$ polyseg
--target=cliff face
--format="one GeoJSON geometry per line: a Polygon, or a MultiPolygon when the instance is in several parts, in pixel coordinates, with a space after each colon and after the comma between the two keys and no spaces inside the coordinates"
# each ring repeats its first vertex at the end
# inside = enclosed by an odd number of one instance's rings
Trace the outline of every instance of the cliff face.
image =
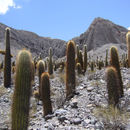
{"type": "Polygon", "coordinates": [[[87,44],[88,48],[88,52],[89,51],[93,49],[97,49],[95,48],[100,47],[103,45],[110,43],[117,43],[121,44],[122,43],[126,43],[125,38],[126,32],[129,31],[125,28],[115,24],[108,20],[107,20],[100,18],[95,18],[94,20],[86,32],[82,34],[78,37],[72,39],[76,42],[76,43],[80,45],[87,44]]]}
{"type": "MultiPolygon", "coordinates": [[[[96,18],[92,23],[86,32],[85,32],[78,37],[73,38],[73,39],[82,49],[82,45],[87,44],[88,47],[88,51],[95,49],[109,43],[116,43],[118,44],[125,43],[125,35],[128,30],[123,27],[122,27],[111,22],[111,21],[100,18],[96,18]]],[[[48,56],[48,53],[49,47],[52,47],[53,51],[53,55],[56,57],[63,57],[65,54],[66,45],[66,41],[65,41],[58,39],[53,39],[45,37],[41,37],[36,34],[35,33],[21,30],[18,30],[11,28],[11,45],[12,53],[16,54],[17,50],[24,48],[26,48],[30,50],[34,55],[39,55],[40,52],[42,55],[42,57],[44,57],[48,56]]],[[[2,48],[3,50],[4,46],[4,39],[5,29],[7,26],[3,24],[0,24],[0,49],[2,48]]]]}

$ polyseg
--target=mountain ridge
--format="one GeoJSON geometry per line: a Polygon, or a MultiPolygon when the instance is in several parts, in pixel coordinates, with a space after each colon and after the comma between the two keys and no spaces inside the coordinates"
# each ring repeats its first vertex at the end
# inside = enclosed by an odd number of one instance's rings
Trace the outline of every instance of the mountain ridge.
{"type": "MultiPolygon", "coordinates": [[[[87,30],[79,36],[77,37],[72,38],[80,47],[82,50],[82,47],[85,43],[87,46],[89,51],[93,49],[95,49],[109,43],[114,43],[119,44],[126,43],[125,38],[125,36],[128,30],[127,29],[108,20],[98,17],[99,18],[95,18],[87,30]]],[[[48,51],[51,46],[52,48],[54,57],[59,58],[63,57],[65,55],[66,45],[66,41],[59,39],[54,39],[46,37],[39,36],[39,35],[33,32],[22,30],[18,30],[11,28],[11,45],[14,50],[18,50],[24,48],[26,48],[36,55],[39,55],[40,52],[42,56],[44,59],[47,55],[48,57],[48,51]]],[[[4,47],[3,41],[4,43],[5,28],[9,26],[2,24],[4,23],[0,23],[0,40],[1,44],[0,45],[0,50],[2,46],[2,50],[4,47]]]]}

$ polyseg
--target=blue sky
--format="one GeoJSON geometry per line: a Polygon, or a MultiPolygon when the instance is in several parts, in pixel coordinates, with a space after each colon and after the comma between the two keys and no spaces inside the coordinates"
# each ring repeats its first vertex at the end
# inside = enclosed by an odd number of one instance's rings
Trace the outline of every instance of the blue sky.
{"type": "Polygon", "coordinates": [[[0,22],[17,29],[21,29],[31,31],[37,33],[38,35],[47,37],[56,38],[62,39],[67,41],[76,36],[79,36],[81,33],[85,32],[95,17],[100,17],[111,20],[112,21],[117,24],[118,24],[127,28],[130,27],[130,0],[0,0],[0,22]]]}

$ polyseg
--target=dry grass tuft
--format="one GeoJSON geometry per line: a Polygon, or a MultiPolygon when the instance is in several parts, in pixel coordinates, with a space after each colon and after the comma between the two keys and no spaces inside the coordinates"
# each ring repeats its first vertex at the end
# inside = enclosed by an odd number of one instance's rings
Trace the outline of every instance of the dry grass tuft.
{"type": "Polygon", "coordinates": [[[123,125],[128,123],[128,118],[129,120],[130,113],[124,111],[120,111],[119,109],[115,107],[115,108],[112,106],[107,107],[109,108],[105,108],[99,107],[94,110],[94,115],[98,118],[102,120],[106,126],[105,125],[106,129],[117,129],[122,127],[123,125]]]}

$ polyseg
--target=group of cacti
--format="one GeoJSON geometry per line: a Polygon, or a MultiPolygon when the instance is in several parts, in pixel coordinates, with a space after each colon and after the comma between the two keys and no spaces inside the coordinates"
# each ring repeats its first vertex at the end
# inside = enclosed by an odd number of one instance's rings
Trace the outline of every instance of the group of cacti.
{"type": "Polygon", "coordinates": [[[110,52],[110,64],[111,66],[107,68],[106,75],[107,73],[107,81],[108,97],[108,101],[110,105],[116,106],[118,104],[119,98],[123,96],[124,92],[123,91],[123,85],[121,73],[119,60],[118,51],[116,47],[111,47],[110,52]]]}
{"type": "Polygon", "coordinates": [[[126,39],[128,51],[128,53],[125,57],[124,53],[122,57],[123,60],[122,65],[119,59],[118,52],[117,48],[115,47],[111,47],[110,52],[110,64],[111,66],[107,68],[106,75],[107,73],[107,83],[108,95],[108,99],[109,105],[117,106],[118,102],[119,102],[119,98],[123,97],[124,93],[123,88],[123,84],[121,72],[120,65],[124,66],[122,67],[126,67],[130,68],[130,33],[129,31],[126,35],[126,39]]]}
{"type": "MultiPolygon", "coordinates": [[[[91,68],[91,71],[94,71],[95,66],[97,66],[99,70],[103,67],[108,67],[106,71],[107,78],[108,100],[109,104],[112,105],[116,106],[119,102],[119,98],[123,96],[124,92],[123,91],[123,84],[121,75],[119,58],[117,49],[115,47],[111,47],[110,52],[110,64],[108,61],[108,50],[106,50],[106,52],[105,65],[102,59],[97,57],[96,61],[88,59],[87,56],[87,47],[88,46],[84,45],[84,53],[80,50],[78,44],[75,49],[75,42],[71,40],[67,43],[66,56],[66,63],[63,61],[59,63],[54,63],[53,59],[52,58],[52,48],[49,49],[49,59],[48,57],[46,61],[43,61],[41,55],[38,61],[35,57],[33,61],[32,58],[30,51],[24,50],[20,51],[17,57],[16,63],[16,65],[14,61],[11,66],[11,61],[10,40],[10,29],[8,28],[6,29],[5,42],[6,47],[5,51],[0,50],[0,53],[5,55],[4,66],[4,86],[7,88],[11,86],[11,67],[12,65],[12,72],[16,74],[15,79],[15,86],[13,98],[12,111],[12,130],[27,130],[28,126],[29,118],[29,111],[31,92],[32,82],[34,79],[36,70],[38,71],[39,83],[39,89],[38,93],[35,93],[39,99],[40,100],[42,100],[43,104],[44,116],[45,116],[52,113],[52,107],[50,95],[50,84],[49,75],[53,75],[53,70],[56,71],[58,67],[62,72],[65,66],[66,76],[66,99],[70,99],[75,93],[76,81],[76,76],[75,69],[76,69],[78,74],[85,74],[86,71],[88,66],[91,68]],[[47,66],[48,68],[48,72],[46,72],[47,66]]],[[[124,59],[128,61],[128,67],[130,67],[130,32],[128,32],[127,37],[128,55],[128,59],[126,58],[124,59]]],[[[0,63],[0,69],[3,68],[3,61],[1,65],[0,63]]]]}

